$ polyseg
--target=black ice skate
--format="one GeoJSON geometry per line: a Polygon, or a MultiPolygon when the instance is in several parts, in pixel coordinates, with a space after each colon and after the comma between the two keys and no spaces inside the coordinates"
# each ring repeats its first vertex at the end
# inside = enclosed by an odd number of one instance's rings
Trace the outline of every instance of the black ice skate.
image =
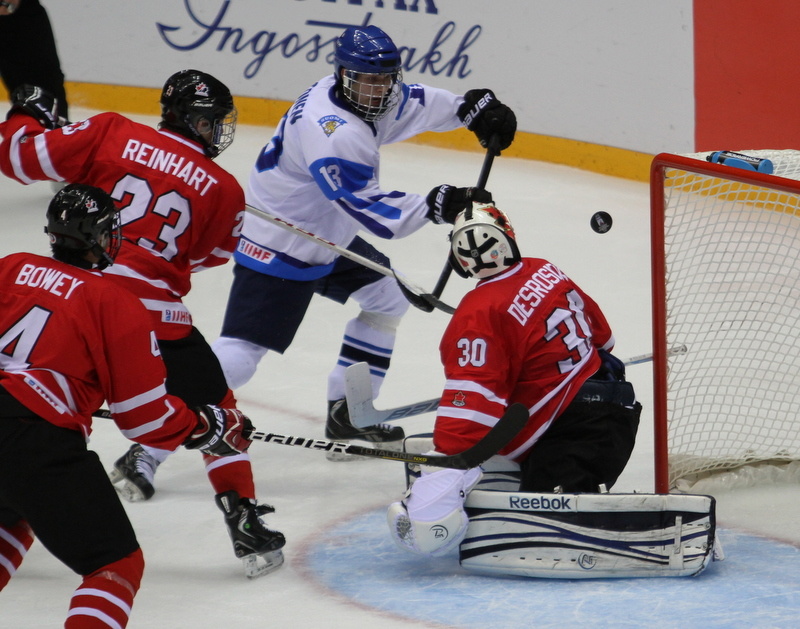
{"type": "MultiPolygon", "coordinates": [[[[350,421],[346,400],[328,401],[328,414],[325,433],[327,439],[339,441],[358,441],[367,442],[371,445],[377,444],[384,449],[401,451],[404,432],[401,427],[382,424],[361,428],[354,427],[350,421]]],[[[364,458],[344,453],[329,452],[326,456],[330,461],[349,461],[364,458]]]]}
{"type": "Polygon", "coordinates": [[[111,481],[122,498],[131,502],[148,500],[154,495],[155,491],[153,484],[154,475],[159,462],[144,450],[140,444],[133,444],[126,453],[115,462],[114,468],[109,475],[111,481]]]}
{"type": "Polygon", "coordinates": [[[230,490],[216,495],[215,500],[218,506],[224,513],[236,557],[242,559],[247,578],[252,579],[265,575],[279,568],[285,562],[281,549],[285,544],[285,537],[280,532],[267,529],[259,516],[274,512],[274,508],[268,505],[258,505],[252,500],[240,497],[236,491],[230,490]]]}

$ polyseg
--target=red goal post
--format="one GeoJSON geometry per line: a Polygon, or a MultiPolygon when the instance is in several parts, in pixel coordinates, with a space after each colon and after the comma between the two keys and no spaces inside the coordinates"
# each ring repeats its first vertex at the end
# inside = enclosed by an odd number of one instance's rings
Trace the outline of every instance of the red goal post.
{"type": "Polygon", "coordinates": [[[710,152],[688,155],[658,154],[651,166],[651,231],[655,458],[656,492],[695,491],[704,484],[718,482],[717,487],[752,485],[768,479],[800,479],[800,151],[742,150],[744,154],[773,161],[774,172],[770,175],[705,161],[710,152]],[[670,354],[668,348],[686,345],[686,352],[670,354]]]}

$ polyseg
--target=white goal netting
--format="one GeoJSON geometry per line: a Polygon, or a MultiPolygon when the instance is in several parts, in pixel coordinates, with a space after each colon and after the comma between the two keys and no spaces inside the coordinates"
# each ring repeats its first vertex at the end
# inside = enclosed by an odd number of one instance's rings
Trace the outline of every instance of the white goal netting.
{"type": "MultiPolygon", "coordinates": [[[[800,476],[796,462],[800,460],[800,227],[800,151],[740,151],[745,154],[773,161],[775,185],[762,181],[736,181],[716,172],[703,172],[709,152],[682,156],[697,160],[697,172],[691,166],[667,164],[664,169],[663,194],[665,312],[656,315],[666,332],[667,347],[686,345],[687,353],[669,357],[667,373],[667,434],[670,488],[703,492],[709,481],[727,488],[800,476]],[[777,178],[797,180],[797,190],[791,189],[795,184],[777,178]]],[[[747,174],[741,169],[727,168],[737,178],[747,174]]]]}

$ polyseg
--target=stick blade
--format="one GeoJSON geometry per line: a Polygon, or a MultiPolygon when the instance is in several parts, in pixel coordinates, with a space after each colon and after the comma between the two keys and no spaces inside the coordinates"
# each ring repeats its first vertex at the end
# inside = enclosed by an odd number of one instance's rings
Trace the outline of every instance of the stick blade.
{"type": "Polygon", "coordinates": [[[346,398],[351,424],[358,428],[374,425],[381,422],[374,420],[375,412],[369,365],[365,362],[360,362],[349,366],[345,371],[345,382],[346,398]]]}
{"type": "Polygon", "coordinates": [[[455,308],[447,304],[431,293],[426,293],[412,285],[395,271],[393,273],[401,291],[409,302],[416,307],[421,310],[429,313],[436,309],[451,315],[455,313],[455,308]]]}
{"type": "Polygon", "coordinates": [[[345,395],[351,424],[357,428],[364,428],[425,413],[437,411],[441,398],[433,398],[407,405],[389,409],[375,409],[369,365],[365,362],[360,362],[349,366],[345,371],[345,395]]]}

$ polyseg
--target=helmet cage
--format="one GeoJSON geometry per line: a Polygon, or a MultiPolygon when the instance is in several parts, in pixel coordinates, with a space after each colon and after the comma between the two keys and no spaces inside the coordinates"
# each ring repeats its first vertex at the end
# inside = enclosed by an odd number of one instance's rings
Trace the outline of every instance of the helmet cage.
{"type": "Polygon", "coordinates": [[[54,257],[59,260],[84,268],[96,268],[102,270],[113,263],[121,245],[121,231],[119,214],[110,196],[101,189],[83,184],[70,184],[58,192],[51,201],[48,207],[45,231],[49,236],[54,257]],[[94,265],[86,259],[86,254],[91,252],[99,259],[94,265]]]}
{"type": "Polygon", "coordinates": [[[347,69],[343,69],[341,78],[342,92],[345,99],[358,116],[368,122],[374,122],[381,119],[399,103],[402,89],[402,74],[401,70],[391,73],[363,73],[347,69]]]}
{"type": "Polygon", "coordinates": [[[234,137],[237,117],[237,112],[230,92],[225,85],[209,74],[195,70],[183,70],[167,78],[161,96],[162,120],[160,127],[170,129],[201,144],[208,157],[216,157],[232,143],[234,137]]]}
{"type": "Polygon", "coordinates": [[[460,213],[456,218],[451,236],[451,251],[449,259],[452,268],[462,277],[475,277],[481,279],[491,277],[509,268],[521,260],[521,256],[516,243],[514,230],[504,213],[491,204],[480,205],[476,204],[460,213]]]}

